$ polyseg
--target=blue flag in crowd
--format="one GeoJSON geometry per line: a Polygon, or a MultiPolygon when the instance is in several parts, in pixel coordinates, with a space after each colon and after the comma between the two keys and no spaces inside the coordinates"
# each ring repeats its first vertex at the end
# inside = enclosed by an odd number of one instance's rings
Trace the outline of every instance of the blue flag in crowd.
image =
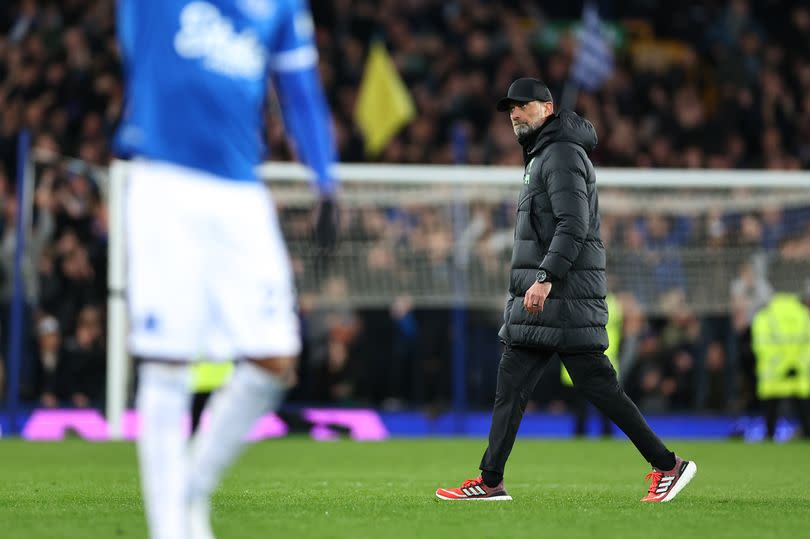
{"type": "Polygon", "coordinates": [[[610,77],[614,68],[613,50],[603,29],[597,6],[592,2],[586,2],[583,12],[583,24],[578,34],[577,49],[571,71],[571,77],[579,87],[589,91],[594,91],[599,89],[606,79],[610,77]]]}

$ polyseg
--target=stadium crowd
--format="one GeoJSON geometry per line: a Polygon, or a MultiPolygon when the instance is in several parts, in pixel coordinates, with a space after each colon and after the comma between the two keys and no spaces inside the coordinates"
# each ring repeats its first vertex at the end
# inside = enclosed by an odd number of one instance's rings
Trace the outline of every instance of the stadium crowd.
{"type": "MultiPolygon", "coordinates": [[[[44,406],[89,406],[103,399],[106,277],[106,212],[100,191],[99,170],[110,162],[112,134],[122,109],[122,89],[114,35],[113,1],[105,0],[16,0],[0,5],[0,290],[1,355],[5,357],[17,204],[14,197],[17,137],[22,127],[31,130],[37,162],[32,231],[24,262],[26,311],[23,396],[44,406]]],[[[685,2],[675,14],[661,2],[602,2],[602,17],[611,22],[617,56],[614,74],[597,93],[579,92],[575,108],[593,122],[601,139],[593,160],[600,166],[793,169],[810,168],[810,8],[801,1],[685,2]]],[[[580,5],[538,7],[516,2],[413,0],[406,2],[359,0],[313,0],[322,76],[329,98],[342,162],[368,160],[353,113],[369,42],[384,39],[416,103],[418,115],[374,160],[392,163],[453,163],[452,131],[462,129],[468,141],[464,160],[471,164],[523,164],[510,124],[494,111],[494,103],[514,77],[535,73],[548,84],[556,98],[563,94],[576,42],[569,24],[580,17],[580,5]]],[[[647,411],[688,410],[738,410],[755,406],[747,327],[772,290],[760,261],[773,255],[806,262],[810,257],[810,206],[731,215],[710,212],[700,219],[658,214],[603,219],[603,235],[620,253],[610,269],[625,312],[622,345],[622,376],[629,394],[647,411]],[[744,249],[745,255],[726,279],[730,312],[709,314],[692,310],[684,261],[669,255],[672,247],[744,249]],[[628,275],[652,275],[652,292],[628,275]],[[657,253],[653,260],[631,258],[641,252],[657,253]]],[[[301,298],[305,343],[300,381],[293,400],[443,408],[450,395],[451,310],[415,306],[408,296],[395,296],[385,308],[332,307],[314,310],[307,292],[301,298]]],[[[367,245],[368,272],[382,274],[395,271],[402,257],[423,260],[433,273],[448,272],[453,249],[452,225],[435,209],[414,207],[404,211],[370,210],[346,213],[344,237],[367,245]]],[[[477,309],[467,312],[468,385],[477,405],[487,406],[494,393],[500,310],[477,309]]],[[[508,205],[475,207],[471,227],[473,266],[497,279],[505,266],[497,263],[511,237],[512,218],[508,205]]],[[[268,106],[266,140],[273,159],[293,159],[279,115],[268,106]]],[[[547,376],[536,392],[535,406],[562,409],[565,392],[556,377],[547,376]]],[[[291,211],[283,221],[294,250],[308,235],[306,218],[291,211]]],[[[323,291],[338,299],[353,289],[350,275],[324,279],[323,291]]],[[[309,271],[300,257],[294,256],[299,277],[309,271]]]]}

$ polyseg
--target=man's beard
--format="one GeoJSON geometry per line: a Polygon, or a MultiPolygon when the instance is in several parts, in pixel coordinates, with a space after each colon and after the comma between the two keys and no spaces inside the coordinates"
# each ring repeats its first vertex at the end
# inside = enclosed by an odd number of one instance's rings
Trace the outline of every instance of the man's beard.
{"type": "Polygon", "coordinates": [[[512,127],[520,144],[523,145],[527,142],[531,140],[538,130],[540,126],[536,127],[529,124],[519,124],[512,127]]]}

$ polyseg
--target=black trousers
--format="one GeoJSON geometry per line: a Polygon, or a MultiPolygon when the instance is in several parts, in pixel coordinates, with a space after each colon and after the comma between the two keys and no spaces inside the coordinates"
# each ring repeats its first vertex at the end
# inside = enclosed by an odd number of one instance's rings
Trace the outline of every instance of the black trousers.
{"type": "Polygon", "coordinates": [[[782,402],[791,401],[798,415],[801,427],[803,437],[810,439],[810,399],[790,398],[778,399],[761,399],[764,407],[767,431],[766,435],[768,439],[773,439],[776,431],[776,426],[779,413],[779,409],[782,402]]]}
{"type": "MultiPolygon", "coordinates": [[[[572,394],[569,399],[570,406],[574,415],[574,434],[578,437],[583,437],[587,435],[587,430],[590,407],[587,401],[580,391],[574,388],[569,388],[572,394]]],[[[599,411],[598,416],[601,435],[604,437],[608,437],[612,436],[612,423],[607,416],[599,411]]]]}
{"type": "MultiPolygon", "coordinates": [[[[503,476],[505,466],[514,444],[520,423],[530,396],[549,362],[557,354],[553,352],[507,346],[500,361],[497,379],[497,386],[488,446],[480,465],[485,479],[503,476]]],[[[651,429],[635,405],[619,386],[615,370],[606,356],[601,353],[558,354],[576,387],[583,395],[624,432],[647,461],[657,468],[666,469],[671,468],[674,456],[651,429]]]]}

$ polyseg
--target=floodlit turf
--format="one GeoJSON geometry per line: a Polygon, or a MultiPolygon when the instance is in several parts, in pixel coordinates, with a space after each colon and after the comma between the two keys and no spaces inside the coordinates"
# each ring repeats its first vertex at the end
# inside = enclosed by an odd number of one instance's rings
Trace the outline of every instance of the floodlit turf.
{"type": "MultiPolygon", "coordinates": [[[[672,443],[681,455],[698,462],[698,475],[673,503],[644,505],[637,500],[645,493],[645,464],[627,441],[517,441],[505,482],[514,502],[438,502],[433,496],[437,486],[453,486],[476,473],[484,440],[402,440],[379,443],[335,442],[320,443],[298,438],[263,442],[252,446],[226,480],[215,499],[214,526],[219,538],[462,538],[542,538],[757,537],[806,537],[810,526],[810,445],[803,443],[749,445],[742,443],[672,443]]],[[[28,443],[0,439],[0,537],[5,539],[145,537],[133,444],[94,444],[74,440],[60,443],[28,443]]]]}

